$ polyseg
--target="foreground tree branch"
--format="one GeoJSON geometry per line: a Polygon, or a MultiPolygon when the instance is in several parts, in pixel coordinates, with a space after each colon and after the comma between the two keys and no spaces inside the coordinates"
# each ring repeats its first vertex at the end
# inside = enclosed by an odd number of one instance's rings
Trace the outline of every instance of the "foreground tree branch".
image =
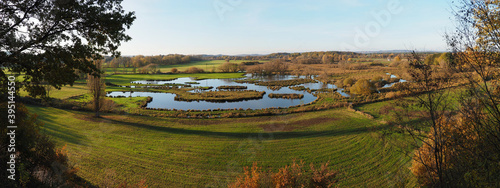
{"type": "Polygon", "coordinates": [[[119,56],[117,49],[123,41],[127,41],[131,39],[125,32],[132,24],[135,19],[134,13],[123,10],[121,4],[122,0],[110,0],[106,1],[96,0],[71,1],[51,0],[28,0],[24,1],[6,0],[0,2],[0,60],[0,83],[5,89],[6,77],[5,71],[24,74],[24,85],[31,96],[42,96],[46,93],[41,84],[45,80],[54,87],[58,89],[67,84],[71,84],[80,77],[75,73],[76,70],[86,73],[94,74],[97,70],[92,60],[100,59],[105,55],[119,56]]]}

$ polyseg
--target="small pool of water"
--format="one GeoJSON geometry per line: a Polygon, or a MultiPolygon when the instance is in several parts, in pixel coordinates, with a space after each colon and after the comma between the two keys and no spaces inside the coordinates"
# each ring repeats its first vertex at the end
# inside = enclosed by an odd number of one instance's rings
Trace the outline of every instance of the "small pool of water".
{"type": "MultiPolygon", "coordinates": [[[[393,86],[394,84],[399,83],[407,82],[407,80],[401,79],[397,82],[391,83],[390,83],[383,86],[382,88],[388,88],[393,86]]],[[[397,76],[395,75],[389,74],[391,73],[386,73],[387,75],[391,75],[390,78],[397,78],[397,76]]]]}

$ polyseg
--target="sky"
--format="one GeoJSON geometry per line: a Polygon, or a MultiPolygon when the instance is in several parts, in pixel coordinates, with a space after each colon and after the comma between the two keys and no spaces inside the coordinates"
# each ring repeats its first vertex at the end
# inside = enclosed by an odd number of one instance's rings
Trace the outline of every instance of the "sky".
{"type": "Polygon", "coordinates": [[[420,0],[416,1],[406,0],[125,0],[121,3],[126,11],[134,11],[137,18],[130,29],[125,32],[132,37],[131,41],[122,43],[119,49],[123,55],[212,54],[238,55],[243,54],[266,54],[278,52],[339,51],[415,50],[424,51],[445,51],[447,47],[444,38],[445,32],[453,30],[452,10],[452,0],[420,0]]]}

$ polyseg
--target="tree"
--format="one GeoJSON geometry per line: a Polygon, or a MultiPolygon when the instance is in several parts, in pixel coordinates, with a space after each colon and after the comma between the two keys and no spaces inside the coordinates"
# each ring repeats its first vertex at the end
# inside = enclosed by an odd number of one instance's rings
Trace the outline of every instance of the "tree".
{"type": "Polygon", "coordinates": [[[333,59],[333,57],[329,55],[325,54],[324,56],[323,54],[322,61],[323,64],[328,64],[332,63],[333,59]]]}
{"type": "Polygon", "coordinates": [[[204,71],[205,70],[195,67],[190,67],[184,72],[187,73],[203,73],[204,71]]]}
{"type": "Polygon", "coordinates": [[[44,95],[45,91],[41,82],[44,80],[59,90],[64,85],[68,84],[72,85],[78,77],[74,70],[78,70],[88,73],[96,73],[97,69],[92,62],[97,59],[102,59],[104,54],[119,55],[117,49],[122,41],[127,41],[131,39],[125,32],[132,24],[135,18],[134,12],[125,12],[120,4],[122,0],[88,0],[72,1],[50,0],[1,0],[0,5],[0,66],[5,68],[0,70],[0,81],[2,88],[6,88],[7,78],[5,70],[24,74],[26,90],[33,96],[44,95]]]}
{"type": "MultiPolygon", "coordinates": [[[[500,77],[498,69],[500,66],[500,1],[496,0],[461,0],[455,11],[455,17],[457,21],[457,26],[456,31],[447,34],[446,38],[448,45],[452,50],[452,67],[462,75],[463,79],[467,80],[467,90],[462,95],[459,100],[461,104],[460,115],[469,119],[467,126],[473,128],[470,134],[457,138],[463,140],[467,140],[466,144],[474,146],[474,150],[470,150],[470,159],[454,161],[456,165],[464,166],[464,170],[456,176],[459,178],[466,178],[468,183],[476,187],[498,187],[500,180],[500,87],[500,77]],[[478,137],[473,140],[467,139],[472,135],[478,137]],[[470,164],[471,160],[475,163],[470,164]]],[[[464,152],[469,149],[460,147],[459,151],[464,152]]]]}
{"type": "Polygon", "coordinates": [[[393,62],[400,62],[401,60],[400,56],[399,55],[397,56],[393,59],[393,62]]]}
{"type": "MultiPolygon", "coordinates": [[[[431,148],[427,150],[418,150],[415,154],[414,161],[422,165],[426,171],[431,172],[436,175],[436,178],[432,179],[429,185],[440,187],[445,187],[453,181],[451,177],[445,170],[448,161],[445,155],[445,144],[449,142],[448,137],[443,136],[446,130],[444,128],[451,118],[449,111],[453,110],[449,100],[449,90],[441,90],[451,80],[450,77],[440,77],[432,70],[432,65],[422,60],[420,55],[413,51],[410,61],[408,73],[414,83],[410,85],[406,85],[405,89],[411,93],[423,93],[413,96],[417,103],[413,105],[407,105],[407,109],[413,107],[420,109],[419,124],[413,124],[409,123],[405,127],[408,133],[412,136],[413,140],[412,146],[417,147],[421,145],[422,148],[431,148]],[[431,133],[428,135],[422,135],[414,130],[430,129],[431,133]]],[[[410,118],[410,113],[405,115],[410,118]]]]}
{"type": "Polygon", "coordinates": [[[377,90],[374,84],[366,79],[360,79],[350,88],[351,93],[358,95],[369,95],[377,90]]]}
{"type": "MultiPolygon", "coordinates": [[[[124,33],[131,25],[135,18],[134,13],[124,11],[120,4],[122,0],[85,0],[73,1],[51,0],[1,0],[0,5],[0,68],[0,98],[6,99],[8,78],[4,71],[9,71],[15,74],[24,74],[24,83],[15,86],[23,85],[31,96],[43,96],[46,92],[43,85],[44,81],[58,89],[67,84],[71,84],[82,75],[91,74],[98,76],[98,68],[93,64],[94,60],[101,59],[106,53],[117,57],[120,53],[116,51],[121,42],[131,40],[129,36],[124,33]]],[[[46,136],[40,133],[40,124],[36,120],[36,115],[30,114],[26,108],[20,103],[16,102],[16,142],[15,155],[17,176],[15,181],[2,181],[2,186],[11,187],[75,187],[65,181],[76,171],[68,165],[65,152],[56,149],[54,143],[46,136]]],[[[6,149],[9,142],[7,126],[1,126],[0,157],[3,164],[9,156],[6,149]]],[[[7,104],[0,102],[0,113],[7,114],[7,104]]],[[[5,115],[0,116],[0,123],[8,122],[5,115]]],[[[2,177],[7,177],[8,171],[2,170],[2,177]]]]}
{"type": "Polygon", "coordinates": [[[105,88],[104,79],[101,75],[100,69],[102,66],[102,61],[95,61],[95,66],[99,68],[97,73],[92,73],[88,75],[87,84],[90,93],[92,98],[92,103],[93,109],[95,113],[95,117],[99,117],[99,111],[100,111],[103,104],[104,99],[105,95],[105,88]]]}
{"type": "Polygon", "coordinates": [[[145,67],[146,68],[147,66],[148,73],[149,71],[152,75],[153,74],[157,73],[158,70],[159,72],[158,65],[154,64],[150,64],[145,67]]]}
{"type": "Polygon", "coordinates": [[[217,68],[222,72],[238,72],[239,68],[238,64],[234,63],[226,62],[224,63],[217,68]]]}
{"type": "Polygon", "coordinates": [[[276,59],[269,62],[265,63],[261,66],[254,66],[255,70],[250,70],[252,71],[256,71],[261,74],[267,75],[278,74],[283,74],[288,71],[288,68],[289,66],[284,60],[280,59],[276,59]]]}
{"type": "Polygon", "coordinates": [[[443,71],[448,71],[446,72],[452,71],[451,62],[452,54],[450,53],[442,53],[436,60],[440,67],[443,71]]]}
{"type": "Polygon", "coordinates": [[[45,91],[46,91],[44,96],[41,96],[46,99],[50,99],[50,93],[52,90],[52,86],[46,82],[44,82],[46,81],[42,82],[42,84],[44,87],[45,91]]]}
{"type": "Polygon", "coordinates": [[[343,80],[343,85],[346,86],[350,87],[351,86],[354,84],[354,79],[350,78],[345,78],[347,79],[343,80]]]}

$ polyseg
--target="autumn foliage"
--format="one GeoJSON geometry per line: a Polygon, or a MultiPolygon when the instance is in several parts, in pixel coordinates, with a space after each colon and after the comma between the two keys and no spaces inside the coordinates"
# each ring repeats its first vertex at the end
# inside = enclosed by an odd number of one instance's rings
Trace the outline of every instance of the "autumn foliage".
{"type": "Polygon", "coordinates": [[[428,138],[423,146],[414,152],[414,160],[411,169],[412,173],[418,178],[420,185],[428,187],[437,187],[439,179],[437,172],[437,168],[435,154],[433,150],[436,139],[447,140],[442,147],[441,169],[444,175],[442,176],[446,179],[445,184],[451,187],[479,187],[495,185],[499,186],[500,174],[500,164],[489,160],[485,160],[486,157],[493,159],[500,157],[495,146],[488,143],[491,138],[478,134],[478,127],[474,126],[476,117],[461,116],[450,119],[441,118],[437,121],[442,125],[440,134],[435,134],[431,131],[428,138]]]}
{"type": "Polygon", "coordinates": [[[374,92],[375,92],[376,88],[374,84],[371,82],[365,79],[360,79],[350,88],[351,93],[358,95],[369,95],[374,92]]]}
{"type": "Polygon", "coordinates": [[[281,168],[275,173],[269,171],[267,172],[262,171],[262,168],[257,166],[257,163],[254,163],[250,170],[248,166],[244,168],[244,174],[239,177],[235,182],[229,185],[230,188],[248,188],[271,187],[281,188],[290,187],[332,187],[337,182],[336,177],[337,173],[328,168],[328,163],[323,164],[317,169],[311,162],[309,170],[304,169],[304,162],[297,163],[294,161],[291,165],[281,168]]]}
{"type": "Polygon", "coordinates": [[[184,72],[187,73],[191,74],[196,73],[203,73],[204,71],[205,70],[195,67],[190,67],[184,72]]]}

